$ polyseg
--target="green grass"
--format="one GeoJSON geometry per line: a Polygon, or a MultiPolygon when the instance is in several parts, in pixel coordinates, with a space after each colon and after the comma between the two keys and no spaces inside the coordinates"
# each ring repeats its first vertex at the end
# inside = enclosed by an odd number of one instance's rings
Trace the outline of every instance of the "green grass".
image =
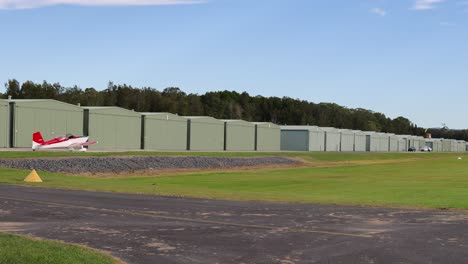
{"type": "MultiPolygon", "coordinates": [[[[45,183],[27,185],[103,191],[152,194],[239,200],[254,200],[311,203],[328,203],[354,205],[396,206],[438,208],[457,208],[468,209],[468,154],[429,153],[395,154],[389,153],[385,154],[317,153],[287,153],[288,156],[305,158],[309,163],[306,167],[287,169],[266,169],[225,172],[211,172],[185,173],[178,175],[165,175],[157,177],[97,178],[64,175],[39,172],[45,183]],[[463,160],[457,160],[460,155],[463,160]]],[[[0,183],[25,184],[22,180],[29,172],[12,169],[0,169],[0,183]]],[[[252,156],[279,155],[285,156],[285,153],[216,153],[211,155],[252,156]]],[[[189,155],[209,155],[204,153],[192,153],[189,155]]]]}
{"type": "Polygon", "coordinates": [[[119,262],[109,256],[99,253],[96,251],[79,246],[66,244],[53,241],[47,241],[30,239],[22,236],[0,233],[0,264],[61,264],[65,263],[70,264],[94,263],[99,264],[115,264],[119,262]]]}

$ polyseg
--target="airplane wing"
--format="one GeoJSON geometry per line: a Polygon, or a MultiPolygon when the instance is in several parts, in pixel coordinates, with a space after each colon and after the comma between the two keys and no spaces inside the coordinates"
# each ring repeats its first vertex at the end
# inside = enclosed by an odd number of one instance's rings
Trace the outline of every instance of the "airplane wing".
{"type": "Polygon", "coordinates": [[[73,147],[84,146],[88,146],[93,145],[98,143],[96,142],[86,142],[82,143],[75,143],[70,145],[69,147],[73,147]]]}

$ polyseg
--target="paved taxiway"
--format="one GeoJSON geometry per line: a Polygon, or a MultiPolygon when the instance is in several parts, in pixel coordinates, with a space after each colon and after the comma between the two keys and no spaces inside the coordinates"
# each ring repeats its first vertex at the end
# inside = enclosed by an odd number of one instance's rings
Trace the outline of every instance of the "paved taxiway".
{"type": "Polygon", "coordinates": [[[129,263],[347,263],[468,263],[468,243],[465,236],[468,232],[468,211],[402,209],[303,204],[288,204],[207,200],[65,190],[5,185],[0,185],[0,231],[15,233],[82,244],[105,251],[129,263]]]}

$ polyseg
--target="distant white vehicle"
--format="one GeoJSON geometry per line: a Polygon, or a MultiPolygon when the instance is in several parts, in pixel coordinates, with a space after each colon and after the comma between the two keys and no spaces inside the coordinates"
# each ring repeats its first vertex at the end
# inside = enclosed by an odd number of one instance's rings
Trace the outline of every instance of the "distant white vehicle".
{"type": "Polygon", "coordinates": [[[431,148],[427,146],[424,146],[420,148],[420,151],[423,152],[432,152],[432,148],[431,148]]]}

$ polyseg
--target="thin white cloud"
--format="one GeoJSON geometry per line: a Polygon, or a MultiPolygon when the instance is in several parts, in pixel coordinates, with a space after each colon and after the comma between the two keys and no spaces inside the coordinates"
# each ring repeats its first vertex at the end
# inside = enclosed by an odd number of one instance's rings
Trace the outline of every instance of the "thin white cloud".
{"type": "Polygon", "coordinates": [[[0,0],[0,9],[25,9],[38,8],[46,6],[61,5],[70,5],[93,6],[140,6],[163,5],[195,4],[205,2],[208,0],[0,0]]]}
{"type": "Polygon", "coordinates": [[[443,21],[445,22],[440,22],[439,25],[443,27],[455,27],[456,25],[456,23],[451,22],[447,22],[443,21]]]}
{"type": "Polygon", "coordinates": [[[386,16],[387,13],[386,10],[385,10],[381,8],[372,8],[370,11],[370,12],[379,16],[386,16]]]}
{"type": "Polygon", "coordinates": [[[437,4],[445,1],[446,0],[415,0],[415,2],[413,8],[415,10],[428,10],[436,8],[436,6],[437,4]]]}

